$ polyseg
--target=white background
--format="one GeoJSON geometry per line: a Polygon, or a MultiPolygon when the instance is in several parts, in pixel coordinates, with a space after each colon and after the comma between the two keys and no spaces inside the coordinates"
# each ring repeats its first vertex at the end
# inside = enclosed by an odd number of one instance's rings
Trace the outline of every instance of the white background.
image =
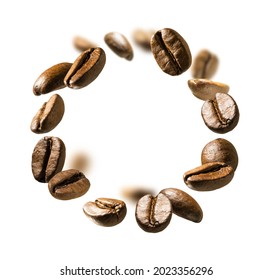
{"type": "MultiPolygon", "coordinates": [[[[213,276],[186,276],[190,279],[270,279],[271,239],[271,129],[271,19],[269,1],[100,1],[48,1],[11,1],[1,2],[0,12],[1,38],[0,66],[1,92],[1,191],[0,200],[1,228],[0,233],[1,279],[80,279],[75,276],[60,276],[60,269],[65,267],[106,268],[142,268],[151,271],[138,279],[161,279],[165,276],[152,276],[154,266],[202,266],[213,267],[213,276]],[[96,42],[105,50],[107,57],[106,65],[98,78],[86,88],[79,90],[64,89],[57,91],[64,99],[66,109],[62,122],[49,135],[60,137],[66,145],[67,157],[65,168],[69,168],[69,162],[73,153],[83,151],[90,157],[92,164],[86,175],[91,182],[91,189],[83,197],[69,201],[58,201],[49,194],[47,185],[36,182],[31,174],[31,154],[38,140],[43,136],[32,133],[29,127],[35,112],[53,95],[33,96],[32,85],[41,72],[55,64],[66,61],[73,62],[79,54],[72,45],[72,39],[76,34],[96,42]],[[207,48],[219,56],[220,64],[214,80],[230,85],[230,93],[240,108],[240,122],[234,130],[224,135],[215,134],[205,126],[200,114],[202,101],[194,97],[186,84],[191,77],[190,70],[180,76],[172,77],[161,71],[151,53],[144,52],[133,43],[131,33],[137,27],[157,30],[167,27],[173,28],[185,38],[189,45],[193,56],[202,48],[207,48]],[[128,211],[125,220],[116,227],[106,228],[95,225],[83,214],[82,207],[86,202],[101,197],[122,198],[120,191],[126,185],[139,185],[151,188],[156,192],[167,187],[178,187],[192,195],[200,204],[204,213],[203,222],[196,224],[174,216],[167,229],[157,234],[146,233],[139,228],[134,217],[134,205],[128,202],[128,211]],[[239,153],[239,164],[232,182],[224,188],[211,192],[201,193],[188,189],[182,178],[184,172],[199,165],[201,151],[205,144],[221,136],[232,142],[239,153]],[[134,46],[134,60],[127,61],[114,54],[103,42],[104,35],[112,31],[122,32],[134,46]]],[[[84,279],[106,279],[101,276],[80,276],[84,279]]],[[[120,276],[115,279],[135,279],[131,276],[120,276]]],[[[170,279],[184,279],[180,276],[167,276],[170,279]]]]}

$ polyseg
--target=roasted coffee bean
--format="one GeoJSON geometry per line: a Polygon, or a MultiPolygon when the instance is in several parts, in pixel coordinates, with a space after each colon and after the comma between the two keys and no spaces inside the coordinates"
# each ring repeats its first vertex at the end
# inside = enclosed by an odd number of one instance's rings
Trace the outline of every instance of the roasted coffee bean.
{"type": "Polygon", "coordinates": [[[73,44],[76,49],[81,52],[83,52],[87,50],[92,48],[96,48],[97,46],[97,44],[96,44],[92,42],[91,42],[85,38],[84,38],[80,36],[75,36],[73,39],[73,44]]]}
{"type": "Polygon", "coordinates": [[[155,32],[155,30],[136,29],[135,29],[132,34],[133,39],[135,43],[143,49],[149,51],[151,50],[150,42],[151,38],[155,32]]]}
{"type": "Polygon", "coordinates": [[[212,81],[207,79],[191,79],[189,80],[188,81],[188,85],[194,95],[195,96],[200,99],[205,101],[208,100],[214,99],[216,93],[228,93],[229,89],[229,86],[225,84],[217,82],[212,81]]]}
{"type": "Polygon", "coordinates": [[[165,28],[156,32],[152,37],[150,43],[152,52],[157,63],[162,70],[166,73],[173,76],[179,75],[186,71],[191,65],[192,59],[190,50],[188,44],[180,34],[174,30],[169,28],[165,28]]]}
{"type": "Polygon", "coordinates": [[[96,48],[89,49],[81,53],[75,61],[66,75],[64,79],[64,82],[67,87],[74,89],[79,89],[84,87],[88,85],[96,79],[101,72],[104,67],[106,60],[106,56],[104,50],[98,47],[96,48]]]}
{"type": "Polygon", "coordinates": [[[30,127],[32,132],[39,134],[44,133],[46,133],[54,129],[59,123],[61,121],[64,114],[65,106],[64,107],[64,102],[60,95],[56,94],[52,95],[48,102],[45,102],[36,114],[32,120],[31,125],[30,127]]]}
{"type": "Polygon", "coordinates": [[[60,63],[53,66],[46,70],[38,77],[33,86],[33,93],[36,95],[46,94],[53,91],[67,87],[64,83],[64,78],[72,65],[72,63],[63,62],[65,63],[60,63]]]}
{"type": "Polygon", "coordinates": [[[197,223],[201,222],[201,221],[203,217],[203,212],[201,208],[195,199],[185,192],[179,189],[175,188],[166,188],[159,192],[167,196],[170,201],[172,205],[173,213],[181,217],[186,219],[197,223]]]}
{"type": "Polygon", "coordinates": [[[69,168],[74,169],[80,170],[84,173],[88,172],[90,169],[92,163],[91,161],[91,157],[87,154],[89,153],[85,152],[81,151],[83,152],[77,152],[73,154],[69,163],[69,168]]]}
{"type": "Polygon", "coordinates": [[[184,181],[188,187],[194,190],[201,191],[210,191],[218,189],[230,183],[234,175],[234,171],[232,167],[222,162],[213,162],[207,163],[202,165],[187,172],[185,172],[183,177],[184,181]]]}
{"type": "Polygon", "coordinates": [[[51,178],[48,184],[48,187],[49,191],[54,198],[62,200],[68,200],[80,197],[86,193],[89,189],[90,187],[90,183],[83,173],[75,169],[69,169],[60,172],[56,174],[53,178],[51,178]]]}
{"type": "Polygon", "coordinates": [[[132,47],[128,40],[123,34],[116,32],[109,32],[111,33],[107,33],[104,37],[104,40],[105,42],[111,50],[119,56],[128,60],[132,60],[134,55],[132,47]]]}
{"type": "Polygon", "coordinates": [[[204,49],[200,51],[199,52],[195,57],[192,64],[192,76],[193,78],[204,79],[211,79],[217,71],[219,63],[219,60],[217,56],[206,49],[204,49]]]}
{"type": "Polygon", "coordinates": [[[161,231],[165,229],[169,225],[172,215],[172,206],[170,201],[164,194],[160,193],[155,197],[150,194],[145,195],[137,202],[135,214],[136,220],[140,228],[147,232],[156,233],[161,231]]]}
{"type": "Polygon", "coordinates": [[[122,189],[122,195],[126,198],[132,201],[132,202],[136,202],[142,197],[147,194],[152,194],[153,192],[154,191],[149,188],[148,188],[141,186],[127,186],[122,189]]]}
{"type": "Polygon", "coordinates": [[[205,124],[208,128],[214,132],[222,134],[230,131],[234,129],[238,123],[239,119],[239,110],[237,105],[235,101],[229,94],[223,93],[216,93],[215,97],[214,99],[205,101],[203,105],[201,110],[201,114],[205,124]]]}
{"type": "Polygon", "coordinates": [[[238,165],[238,154],[236,149],[232,143],[225,139],[221,138],[217,138],[217,139],[211,141],[205,145],[202,151],[201,156],[201,160],[202,164],[216,162],[223,162],[231,166],[234,170],[235,171],[238,165]]]}
{"type": "Polygon", "coordinates": [[[123,201],[115,199],[109,198],[99,198],[92,202],[88,202],[84,205],[83,210],[86,216],[92,220],[95,223],[101,226],[109,227],[114,226],[122,222],[126,215],[127,211],[126,205],[123,201]]]}
{"type": "Polygon", "coordinates": [[[34,178],[38,181],[43,183],[47,182],[56,174],[61,171],[64,165],[66,153],[66,149],[64,143],[60,138],[56,137],[49,137],[47,136],[39,140],[34,149],[32,155],[32,171],[34,178]]]}

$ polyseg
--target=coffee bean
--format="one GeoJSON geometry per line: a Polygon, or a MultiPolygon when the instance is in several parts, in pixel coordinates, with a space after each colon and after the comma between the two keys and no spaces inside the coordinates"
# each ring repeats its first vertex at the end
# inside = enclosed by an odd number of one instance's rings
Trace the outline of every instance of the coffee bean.
{"type": "Polygon", "coordinates": [[[147,194],[152,194],[153,192],[154,191],[149,188],[148,188],[141,186],[127,186],[122,189],[122,193],[124,197],[132,201],[132,202],[136,202],[142,197],[147,194]]]}
{"type": "Polygon", "coordinates": [[[232,179],[234,175],[234,171],[232,167],[222,162],[210,162],[212,163],[207,163],[200,166],[189,171],[185,172],[183,177],[184,181],[188,187],[194,190],[201,191],[210,191],[215,190],[221,188],[229,183],[232,179]]]}
{"type": "Polygon", "coordinates": [[[122,222],[126,215],[127,211],[126,205],[123,201],[115,199],[109,198],[99,198],[92,202],[88,202],[84,205],[83,210],[86,216],[92,220],[95,223],[101,226],[109,227],[114,226],[122,222]]]}
{"type": "Polygon", "coordinates": [[[90,187],[90,183],[83,173],[75,169],[70,169],[59,172],[53,178],[51,178],[48,184],[48,187],[49,191],[54,198],[62,200],[68,200],[72,199],[77,198],[83,195],[88,191],[90,187]]]}
{"type": "Polygon", "coordinates": [[[86,151],[81,151],[83,152],[77,152],[72,155],[69,165],[69,168],[74,169],[80,170],[84,173],[89,171],[92,164],[91,159],[91,158],[86,151]]]}
{"type": "Polygon", "coordinates": [[[223,162],[228,165],[232,166],[233,170],[235,171],[238,165],[238,154],[236,149],[232,143],[225,139],[221,138],[217,138],[217,139],[211,141],[205,145],[202,151],[201,156],[201,160],[202,164],[216,162],[223,162]]]}
{"type": "Polygon", "coordinates": [[[188,85],[194,95],[195,96],[200,99],[205,101],[207,100],[214,99],[216,93],[228,93],[229,90],[229,86],[225,84],[217,82],[212,81],[207,79],[191,79],[189,80],[188,81],[188,85]]]}
{"type": "Polygon", "coordinates": [[[69,70],[73,63],[69,63],[65,62],[64,63],[60,63],[53,66],[46,70],[38,77],[33,86],[33,93],[36,95],[46,94],[53,91],[60,89],[67,87],[66,86],[63,81],[65,76],[69,70]]]}
{"type": "Polygon", "coordinates": [[[96,79],[101,72],[104,67],[106,60],[106,56],[104,50],[98,47],[96,48],[89,49],[81,53],[75,61],[66,75],[64,79],[64,82],[67,87],[74,89],[79,89],[84,87],[88,85],[96,79]]]}
{"type": "Polygon", "coordinates": [[[155,197],[150,194],[145,195],[137,202],[135,214],[136,220],[140,228],[147,232],[156,233],[161,231],[165,229],[169,225],[172,215],[172,206],[170,201],[164,194],[160,193],[155,197]]]}
{"type": "Polygon", "coordinates": [[[205,124],[208,128],[214,132],[222,134],[230,131],[234,129],[238,123],[239,119],[239,110],[237,105],[235,101],[229,94],[223,93],[216,93],[215,97],[214,99],[205,101],[203,105],[201,110],[201,114],[205,124]]]}
{"type": "Polygon", "coordinates": [[[165,28],[156,32],[152,37],[150,43],[152,52],[157,63],[162,70],[166,73],[173,76],[179,75],[186,71],[191,65],[192,59],[190,50],[188,44],[180,34],[174,30],[169,28],[165,28]]]}
{"type": "Polygon", "coordinates": [[[47,136],[39,140],[34,149],[32,155],[32,171],[34,178],[38,181],[43,183],[47,182],[56,174],[61,171],[64,165],[66,153],[66,149],[64,143],[60,138],[56,137],[49,137],[47,136]]]}
{"type": "Polygon", "coordinates": [[[150,42],[151,38],[155,32],[155,30],[136,29],[135,29],[132,34],[133,39],[136,44],[143,49],[147,51],[150,51],[151,49],[150,42]]]}
{"type": "Polygon", "coordinates": [[[81,52],[83,52],[87,50],[92,48],[96,48],[97,46],[97,44],[96,44],[92,42],[91,42],[85,38],[84,38],[80,36],[75,36],[73,40],[73,44],[76,49],[81,52]]]}
{"type": "Polygon", "coordinates": [[[175,188],[165,188],[167,189],[163,189],[160,193],[164,194],[170,201],[172,205],[173,213],[181,217],[186,219],[197,223],[201,222],[201,221],[203,217],[203,212],[201,208],[195,199],[185,192],[179,189],[175,188]]]}
{"type": "Polygon", "coordinates": [[[111,50],[119,56],[126,59],[130,61],[131,60],[133,59],[133,50],[131,45],[128,40],[123,34],[116,32],[109,32],[111,33],[107,33],[104,37],[104,40],[105,42],[111,50]]]}
{"type": "Polygon", "coordinates": [[[36,114],[32,120],[31,125],[30,127],[32,132],[39,134],[44,133],[46,133],[54,129],[59,123],[61,121],[64,114],[65,106],[64,107],[64,102],[60,95],[56,94],[52,95],[48,102],[45,102],[36,114]]]}
{"type": "Polygon", "coordinates": [[[199,52],[195,57],[193,61],[192,68],[192,76],[193,78],[204,79],[211,79],[217,71],[219,63],[218,57],[214,54],[212,53],[208,50],[205,49],[200,51],[199,52]]]}

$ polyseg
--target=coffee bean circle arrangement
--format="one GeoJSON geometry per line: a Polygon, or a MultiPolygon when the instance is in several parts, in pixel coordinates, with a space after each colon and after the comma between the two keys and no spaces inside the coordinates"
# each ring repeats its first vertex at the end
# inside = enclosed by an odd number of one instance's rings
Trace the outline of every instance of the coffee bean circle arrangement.
{"type": "MultiPolygon", "coordinates": [[[[192,56],[188,45],[184,38],[174,30],[167,27],[158,31],[137,29],[133,34],[135,42],[144,49],[152,52],[156,62],[163,72],[172,76],[180,75],[191,67],[193,79],[188,80],[188,86],[194,96],[204,101],[201,112],[204,123],[211,131],[221,134],[227,133],[235,128],[239,120],[239,111],[236,102],[228,93],[229,89],[228,85],[210,80],[218,68],[218,57],[207,50],[201,50],[192,62],[192,56]]],[[[32,174],[36,181],[43,183],[47,183],[50,194],[56,199],[65,200],[75,199],[86,194],[90,187],[90,183],[82,171],[75,169],[62,170],[65,162],[66,154],[66,148],[64,143],[59,137],[45,136],[35,146],[32,155],[32,174]]],[[[196,223],[202,222],[203,212],[197,201],[187,193],[178,188],[167,188],[162,190],[155,196],[146,190],[138,188],[134,190],[127,190],[125,196],[136,200],[135,217],[137,223],[142,230],[153,233],[162,232],[169,224],[173,214],[196,223]]],[[[65,88],[80,89],[87,86],[97,78],[105,66],[106,60],[106,55],[104,50],[84,38],[75,37],[74,45],[81,53],[72,64],[65,62],[57,64],[46,70],[37,78],[33,86],[33,93],[37,96],[65,88]]],[[[183,178],[186,185],[191,189],[198,191],[212,191],[224,187],[233,179],[238,163],[238,154],[232,143],[222,138],[218,138],[206,144],[201,153],[201,165],[184,173],[183,178]]],[[[110,227],[121,223],[126,216],[127,212],[126,203],[120,199],[103,197],[86,203],[83,207],[84,214],[95,223],[101,226],[110,227]]],[[[31,131],[37,134],[49,133],[59,124],[63,117],[65,109],[64,102],[60,95],[54,94],[45,102],[32,119],[30,127],[31,131]]],[[[133,60],[133,48],[125,36],[117,32],[111,32],[105,35],[104,40],[108,47],[117,55],[129,61],[133,60]]]]}

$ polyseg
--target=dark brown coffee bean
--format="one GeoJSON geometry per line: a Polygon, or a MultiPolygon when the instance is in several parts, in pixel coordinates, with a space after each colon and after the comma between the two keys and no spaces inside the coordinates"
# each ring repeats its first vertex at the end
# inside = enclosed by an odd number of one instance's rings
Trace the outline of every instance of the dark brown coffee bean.
{"type": "Polygon", "coordinates": [[[170,201],[164,194],[160,193],[154,198],[150,193],[144,196],[137,202],[135,214],[136,220],[140,228],[147,232],[156,233],[161,231],[165,229],[169,225],[172,215],[172,206],[170,201]]]}
{"type": "Polygon", "coordinates": [[[80,197],[86,193],[89,189],[90,187],[90,183],[83,173],[75,169],[69,169],[60,172],[56,174],[53,178],[51,178],[48,184],[48,187],[49,191],[54,198],[62,200],[68,200],[80,197]]]}
{"type": "Polygon", "coordinates": [[[96,44],[92,42],[91,42],[85,38],[84,38],[80,36],[75,36],[73,40],[73,44],[76,49],[81,52],[83,52],[87,50],[92,48],[96,48],[97,46],[97,44],[96,44]]]}
{"type": "Polygon", "coordinates": [[[105,42],[111,50],[119,56],[128,60],[132,60],[133,58],[133,50],[131,45],[128,40],[123,34],[116,32],[110,32],[104,36],[104,40],[105,42]]]}
{"type": "Polygon", "coordinates": [[[172,205],[173,213],[181,217],[186,219],[197,223],[201,222],[201,221],[203,217],[203,212],[201,208],[195,199],[185,192],[179,189],[175,188],[165,188],[167,189],[163,189],[160,193],[162,193],[167,196],[170,201],[172,205]]]}
{"type": "Polygon", "coordinates": [[[38,77],[33,86],[33,93],[36,95],[46,94],[53,91],[67,87],[64,83],[64,78],[67,73],[72,65],[72,63],[63,62],[65,63],[60,63],[53,66],[46,70],[38,77]]]}
{"type": "Polygon", "coordinates": [[[136,29],[135,29],[132,34],[133,39],[136,44],[143,49],[149,51],[151,50],[150,42],[151,38],[155,32],[155,30],[136,29]]]}
{"type": "Polygon", "coordinates": [[[201,156],[201,160],[202,164],[216,162],[223,162],[231,166],[234,170],[235,171],[238,165],[238,160],[239,162],[237,151],[233,144],[227,140],[222,138],[218,138],[212,141],[211,141],[205,145],[202,151],[201,156]]]}
{"type": "Polygon", "coordinates": [[[169,28],[165,28],[156,32],[152,37],[150,43],[152,52],[157,63],[162,70],[166,73],[173,76],[182,74],[184,72],[191,66],[192,59],[190,50],[188,44],[180,34],[174,30],[169,28]]]}
{"type": "Polygon", "coordinates": [[[204,49],[199,52],[196,56],[193,61],[192,68],[192,74],[193,78],[206,79],[211,79],[217,71],[219,63],[218,57],[214,54],[212,53],[208,50],[204,49]]]}
{"type": "Polygon", "coordinates": [[[228,93],[229,89],[229,86],[225,84],[217,82],[212,81],[207,79],[191,79],[189,80],[188,81],[188,85],[194,95],[195,96],[200,99],[205,101],[208,100],[214,99],[216,93],[228,93]]]}
{"type": "Polygon", "coordinates": [[[84,205],[83,210],[86,216],[92,220],[92,221],[101,226],[109,227],[114,226],[122,222],[126,215],[127,211],[126,205],[123,201],[115,199],[109,198],[99,198],[92,202],[88,202],[84,205]]]}
{"type": "Polygon", "coordinates": [[[222,162],[213,162],[211,163],[207,163],[200,166],[189,171],[184,173],[183,179],[187,186],[194,190],[201,191],[210,191],[218,189],[228,184],[232,179],[234,175],[234,171],[232,167],[222,162]]]}
{"type": "Polygon", "coordinates": [[[56,137],[49,137],[47,136],[39,140],[34,149],[32,155],[32,171],[34,178],[38,181],[43,183],[47,182],[56,174],[61,171],[64,165],[66,153],[66,149],[64,143],[60,138],[56,137]]]}
{"type": "Polygon", "coordinates": [[[65,85],[73,89],[79,89],[84,87],[88,85],[96,79],[101,72],[104,67],[106,60],[106,56],[104,50],[98,47],[96,48],[88,49],[80,54],[71,67],[64,79],[65,85]]]}
{"type": "Polygon", "coordinates": [[[45,102],[36,114],[32,120],[31,125],[30,127],[32,132],[39,134],[44,133],[46,133],[54,129],[59,123],[61,121],[64,114],[65,106],[64,107],[64,102],[60,95],[56,94],[52,95],[48,102],[45,102]]]}
{"type": "Polygon", "coordinates": [[[223,134],[228,132],[234,129],[238,123],[239,119],[239,110],[237,105],[235,101],[229,94],[223,93],[216,93],[215,99],[205,101],[202,107],[201,112],[202,117],[206,126],[214,132],[223,134]]]}

